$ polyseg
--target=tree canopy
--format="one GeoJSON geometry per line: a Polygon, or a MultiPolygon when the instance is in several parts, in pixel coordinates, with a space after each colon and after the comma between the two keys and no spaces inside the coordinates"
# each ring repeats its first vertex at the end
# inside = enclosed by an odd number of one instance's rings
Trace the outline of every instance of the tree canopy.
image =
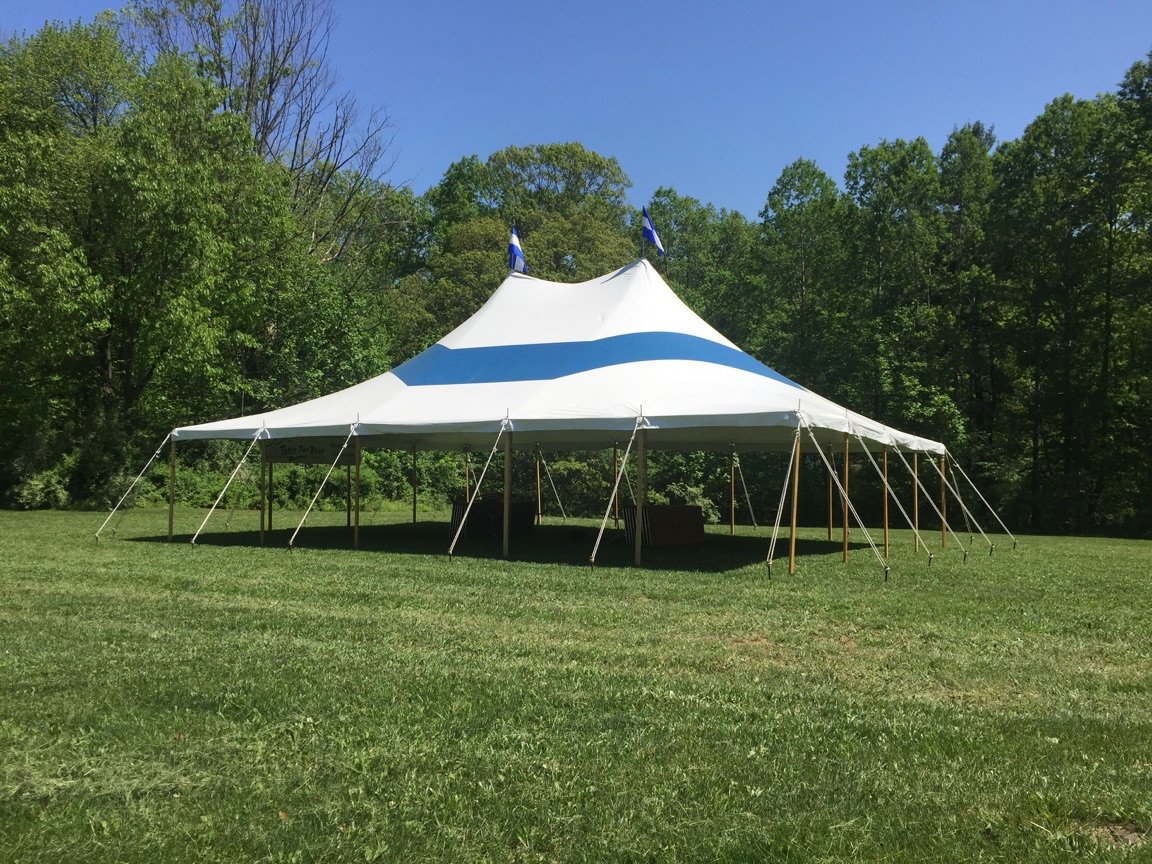
{"type": "MultiPolygon", "coordinates": [[[[127,16],[46,28],[0,48],[0,432],[0,504],[61,507],[101,502],[126,470],[175,425],[289,404],[375,375],[408,358],[473,313],[505,276],[508,229],[516,224],[534,276],[565,281],[589,279],[645,254],[628,178],[618,161],[573,142],[509,146],[487,156],[463,155],[423,195],[387,182],[387,116],[359,114],[351,95],[334,93],[327,55],[328,4],[293,0],[135,0],[127,16]]],[[[756,357],[823,394],[910,431],[944,440],[1018,525],[1032,530],[1147,533],[1152,522],[1152,451],[1146,445],[1152,416],[1152,53],[1132,65],[1114,91],[1090,100],[1056,97],[1016,140],[1000,141],[980,122],[958,126],[937,154],[924,139],[878,141],[849,154],[844,178],[832,178],[807,159],[785,167],[753,221],[665,186],[646,203],[665,244],[664,276],[691,307],[756,357]]],[[[688,489],[709,459],[685,456],[661,468],[669,489],[688,489]]],[[[579,485],[590,462],[565,456],[562,469],[579,485]]]]}

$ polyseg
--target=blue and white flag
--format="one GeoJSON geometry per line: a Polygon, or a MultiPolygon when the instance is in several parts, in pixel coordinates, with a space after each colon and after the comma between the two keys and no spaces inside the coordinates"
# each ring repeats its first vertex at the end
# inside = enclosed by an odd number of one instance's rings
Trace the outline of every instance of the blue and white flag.
{"type": "Polygon", "coordinates": [[[646,208],[642,208],[642,215],[643,218],[642,227],[643,238],[654,245],[660,257],[664,257],[665,251],[646,208]]]}
{"type": "Polygon", "coordinates": [[[508,247],[509,265],[509,269],[514,272],[527,273],[528,269],[515,226],[512,226],[511,236],[508,247]]]}

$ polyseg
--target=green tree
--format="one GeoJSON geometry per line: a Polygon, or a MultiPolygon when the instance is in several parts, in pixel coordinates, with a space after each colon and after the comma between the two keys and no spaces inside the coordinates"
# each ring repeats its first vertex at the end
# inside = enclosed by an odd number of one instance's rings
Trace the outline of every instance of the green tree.
{"type": "Polygon", "coordinates": [[[761,352],[776,359],[778,369],[817,391],[831,395],[852,378],[852,354],[844,349],[853,342],[858,323],[850,311],[858,305],[853,300],[854,289],[846,278],[849,248],[846,239],[852,209],[833,181],[810,160],[798,160],[786,167],[768,194],[761,216],[761,253],[767,288],[769,322],[759,338],[761,352]]]}
{"type": "Polygon", "coordinates": [[[853,406],[914,431],[955,442],[964,439],[963,424],[948,387],[938,376],[946,364],[945,342],[952,328],[948,308],[941,299],[940,257],[945,225],[941,209],[940,177],[937,162],[925,139],[886,141],[850,154],[846,177],[847,193],[857,206],[851,234],[859,294],[852,309],[862,323],[862,339],[855,352],[860,373],[848,400],[853,406]]]}
{"type": "Polygon", "coordinates": [[[1146,239],[1133,222],[1121,112],[1114,96],[1085,101],[1066,96],[1052,102],[1019,140],[1003,146],[997,153],[1000,219],[997,265],[1015,299],[1018,316],[1011,324],[1013,339],[1020,349],[1023,378],[1019,381],[1022,415],[1028,429],[1027,450],[1019,455],[1027,461],[1032,525],[1080,532],[1101,524],[1116,528],[1131,518],[1135,496],[1134,479],[1111,467],[1128,456],[1139,458],[1127,426],[1141,397],[1139,381],[1147,373],[1134,370],[1118,349],[1118,334],[1130,334],[1138,298],[1139,262],[1146,239]]]}

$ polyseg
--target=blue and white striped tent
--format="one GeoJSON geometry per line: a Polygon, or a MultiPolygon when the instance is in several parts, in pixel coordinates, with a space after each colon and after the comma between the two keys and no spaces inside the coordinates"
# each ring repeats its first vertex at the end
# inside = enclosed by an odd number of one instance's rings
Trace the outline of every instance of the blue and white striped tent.
{"type": "Polygon", "coordinates": [[[875,447],[944,454],[943,444],[898,431],[837,405],[776,372],[742,351],[688,308],[647,261],[641,260],[599,278],[577,284],[555,283],[513,271],[476,314],[427,350],[389,372],[330,395],[262,414],[176,428],[172,439],[359,439],[363,447],[486,451],[501,432],[511,432],[516,449],[596,449],[625,441],[639,425],[645,429],[649,449],[791,450],[797,428],[809,429],[819,441],[840,442],[847,433],[875,447]]]}

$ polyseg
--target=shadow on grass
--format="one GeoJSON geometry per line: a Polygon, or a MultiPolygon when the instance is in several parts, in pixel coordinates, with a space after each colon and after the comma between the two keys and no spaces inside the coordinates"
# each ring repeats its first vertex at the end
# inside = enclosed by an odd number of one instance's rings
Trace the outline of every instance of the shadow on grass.
{"type": "MultiPolygon", "coordinates": [[[[642,566],[647,569],[711,572],[723,572],[765,562],[770,543],[771,529],[762,528],[757,535],[708,532],[701,544],[644,548],[642,566]]],[[[509,560],[522,563],[588,565],[598,530],[595,526],[572,524],[546,524],[533,527],[527,534],[511,537],[509,560]]],[[[445,556],[452,538],[449,525],[441,520],[423,522],[360,526],[359,552],[445,556]]],[[[295,546],[302,549],[349,550],[352,546],[353,530],[345,526],[308,526],[297,535],[295,546]]],[[[596,567],[632,567],[633,549],[622,529],[606,530],[597,553],[596,567]]],[[[481,532],[461,538],[453,555],[459,559],[501,560],[501,537],[481,532]]],[[[196,545],[224,547],[261,547],[259,531],[203,532],[196,545]]],[[[801,538],[797,542],[797,557],[833,555],[841,550],[841,540],[829,541],[801,538]]],[[[286,548],[294,529],[285,528],[267,532],[263,545],[269,548],[286,548]]],[[[776,568],[787,567],[788,541],[785,531],[777,540],[775,556],[776,568]]],[[[140,542],[166,542],[166,536],[135,537],[140,542]]],[[[191,534],[176,534],[172,542],[188,544],[191,534]]],[[[851,549],[866,548],[865,543],[850,543],[851,549]]]]}

